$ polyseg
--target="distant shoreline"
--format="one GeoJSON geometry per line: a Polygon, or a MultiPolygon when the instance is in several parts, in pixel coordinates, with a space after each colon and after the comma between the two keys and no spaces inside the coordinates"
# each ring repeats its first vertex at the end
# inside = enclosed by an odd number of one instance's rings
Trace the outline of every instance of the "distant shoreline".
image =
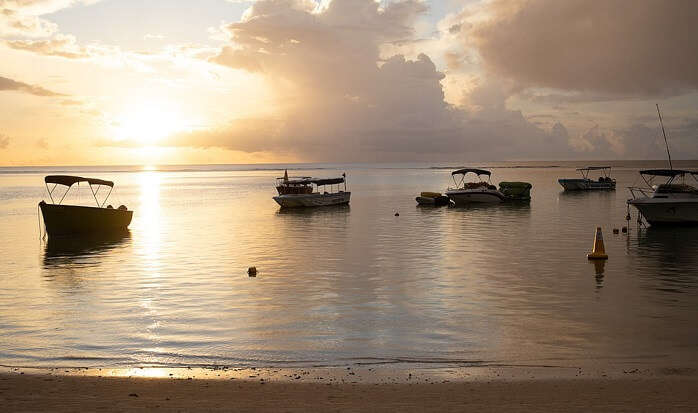
{"type": "MultiPolygon", "coordinates": [[[[436,162],[396,162],[374,163],[285,163],[241,164],[199,164],[143,165],[44,165],[0,166],[0,176],[10,174],[71,173],[117,173],[158,171],[163,172],[201,172],[234,171],[250,172],[259,171],[269,171],[330,170],[375,169],[451,170],[466,167],[479,167],[493,169],[527,169],[574,168],[595,165],[608,165],[614,168],[640,168],[644,166],[663,167],[667,161],[659,159],[657,160],[555,160],[533,161],[510,161],[436,162]]],[[[675,167],[698,167],[698,160],[674,160],[675,167]]]]}

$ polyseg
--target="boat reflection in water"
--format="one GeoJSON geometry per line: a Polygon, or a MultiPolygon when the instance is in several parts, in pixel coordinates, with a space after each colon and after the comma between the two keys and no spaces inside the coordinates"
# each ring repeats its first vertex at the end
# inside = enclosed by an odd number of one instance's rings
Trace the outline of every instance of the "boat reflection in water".
{"type": "Polygon", "coordinates": [[[321,206],[313,208],[280,208],[276,211],[278,215],[293,216],[297,216],[301,217],[306,216],[312,216],[316,217],[326,215],[342,214],[350,212],[350,208],[349,204],[341,204],[337,205],[333,205],[321,206]]]}
{"type": "Polygon", "coordinates": [[[120,230],[122,231],[109,232],[102,234],[92,234],[88,236],[67,238],[65,237],[49,237],[45,245],[44,258],[44,267],[51,267],[72,262],[77,259],[93,257],[102,255],[114,249],[128,245],[131,240],[131,234],[129,230],[120,230]]]}
{"type": "Polygon", "coordinates": [[[687,269],[694,268],[698,263],[698,257],[696,253],[698,249],[698,227],[675,228],[658,226],[639,230],[635,255],[644,257],[642,263],[645,268],[641,268],[640,274],[645,274],[641,277],[652,282],[651,288],[660,291],[674,293],[683,293],[698,288],[698,273],[687,269]]]}

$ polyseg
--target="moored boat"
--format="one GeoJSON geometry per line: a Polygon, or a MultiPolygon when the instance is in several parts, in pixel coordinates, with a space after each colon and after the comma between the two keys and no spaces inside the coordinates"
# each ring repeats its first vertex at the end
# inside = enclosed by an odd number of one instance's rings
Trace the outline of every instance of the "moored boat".
{"type": "Polygon", "coordinates": [[[628,188],[633,198],[627,201],[628,205],[633,205],[650,225],[693,224],[698,224],[698,189],[686,183],[686,177],[691,176],[698,181],[698,171],[693,171],[669,169],[656,169],[639,171],[647,186],[646,188],[634,187],[628,188]],[[653,185],[653,180],[658,177],[666,178],[665,184],[653,185]]]}
{"type": "Polygon", "coordinates": [[[416,200],[419,205],[426,206],[445,206],[450,204],[450,201],[449,197],[437,192],[421,192],[420,196],[416,197],[416,200]]]}
{"type": "Polygon", "coordinates": [[[104,207],[114,186],[113,182],[100,179],[63,175],[51,175],[44,178],[44,180],[52,203],[48,203],[42,200],[39,204],[42,214],[46,231],[49,236],[62,236],[82,234],[113,232],[126,230],[132,219],[133,211],[129,211],[126,207],[122,205],[115,209],[110,205],[104,207]],[[75,205],[65,205],[61,203],[72,186],[83,182],[87,183],[98,206],[94,207],[75,205]],[[54,202],[53,193],[58,185],[67,187],[66,191],[58,202],[54,202]],[[101,203],[96,199],[101,186],[110,187],[109,192],[101,203]],[[54,184],[53,188],[49,189],[49,184],[54,184]],[[92,189],[96,186],[97,190],[92,189]]]}
{"type": "MultiPolygon", "coordinates": [[[[640,171],[640,175],[646,184],[646,188],[632,187],[628,188],[633,198],[627,201],[628,206],[633,205],[650,225],[675,225],[698,224],[698,189],[686,182],[688,176],[692,177],[698,182],[698,171],[678,170],[673,167],[668,140],[658,104],[656,106],[659,120],[663,135],[667,152],[669,169],[656,169],[640,171]],[[653,181],[658,177],[667,178],[664,184],[654,185],[653,181]]],[[[628,209],[628,221],[631,213],[628,209]]]]}
{"type": "Polygon", "coordinates": [[[494,186],[490,183],[491,172],[483,169],[469,168],[464,168],[452,172],[452,177],[456,186],[447,190],[446,195],[453,201],[456,206],[477,203],[500,203],[505,201],[507,197],[494,186]],[[464,182],[467,175],[472,174],[476,176],[479,181],[468,182],[464,182]],[[487,181],[483,180],[481,176],[487,176],[487,181]],[[456,176],[461,176],[460,180],[456,180],[456,176]]]}
{"type": "Polygon", "coordinates": [[[294,178],[289,179],[287,170],[282,178],[277,178],[277,188],[278,195],[272,198],[283,208],[312,207],[349,204],[351,193],[346,190],[346,174],[336,178],[326,178],[322,179],[307,177],[294,178]],[[339,186],[343,183],[343,191],[339,186]]]}
{"type": "Polygon", "coordinates": [[[616,180],[610,177],[611,166],[591,166],[584,168],[578,168],[577,170],[582,176],[582,178],[567,178],[559,179],[558,181],[565,191],[589,190],[614,190],[616,187],[616,180]],[[600,171],[601,175],[596,179],[590,179],[589,174],[593,171],[600,171]]]}

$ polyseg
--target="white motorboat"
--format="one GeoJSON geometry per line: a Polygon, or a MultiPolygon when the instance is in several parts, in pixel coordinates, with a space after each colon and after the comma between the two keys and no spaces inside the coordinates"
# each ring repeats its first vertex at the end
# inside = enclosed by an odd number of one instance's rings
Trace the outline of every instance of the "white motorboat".
{"type": "Polygon", "coordinates": [[[563,188],[567,191],[584,190],[614,190],[616,187],[616,180],[610,177],[610,173],[611,167],[605,166],[591,166],[593,167],[581,168],[576,169],[582,176],[582,178],[569,178],[559,179],[558,181],[563,188]],[[601,176],[597,179],[590,179],[588,174],[592,171],[601,171],[601,176]]]}
{"type": "MultiPolygon", "coordinates": [[[[693,224],[698,224],[698,189],[686,183],[687,177],[691,177],[698,182],[698,171],[679,170],[673,169],[672,160],[667,137],[658,104],[656,106],[667,152],[669,169],[656,169],[639,171],[646,184],[646,188],[632,187],[628,188],[633,198],[628,200],[626,204],[634,206],[650,225],[693,224]],[[654,185],[652,181],[658,177],[667,178],[664,184],[654,185]]],[[[628,209],[628,220],[631,218],[628,209]]]]}
{"type": "Polygon", "coordinates": [[[647,186],[646,188],[628,187],[633,198],[627,201],[628,205],[633,205],[650,225],[685,224],[698,224],[698,189],[686,183],[686,177],[691,176],[698,182],[698,171],[692,171],[669,169],[656,169],[639,171],[647,186]],[[667,178],[666,182],[655,186],[652,181],[658,177],[667,178]]]}
{"type": "Polygon", "coordinates": [[[452,172],[452,177],[456,186],[448,189],[445,193],[454,203],[457,207],[474,203],[499,203],[503,202],[507,199],[506,195],[498,190],[490,181],[491,172],[483,169],[466,168],[452,172]],[[478,181],[469,182],[465,182],[465,177],[471,173],[477,177],[478,181]],[[460,180],[456,179],[457,174],[461,176],[460,180]],[[487,182],[480,178],[486,176],[487,182]]]}
{"type": "Polygon", "coordinates": [[[313,207],[348,204],[350,200],[351,193],[346,190],[346,175],[336,178],[332,178],[320,179],[308,177],[304,177],[289,179],[287,170],[282,178],[277,178],[277,186],[278,196],[272,197],[282,208],[313,207]],[[341,184],[344,184],[343,190],[339,188],[341,184]]]}

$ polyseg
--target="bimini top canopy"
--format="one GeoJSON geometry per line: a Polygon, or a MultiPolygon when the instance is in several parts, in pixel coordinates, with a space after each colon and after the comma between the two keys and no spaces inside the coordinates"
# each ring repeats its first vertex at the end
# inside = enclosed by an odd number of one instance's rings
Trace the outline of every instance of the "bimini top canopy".
{"type": "Polygon", "coordinates": [[[82,182],[86,182],[92,185],[103,185],[113,187],[114,183],[110,181],[100,179],[75,176],[63,175],[51,175],[45,177],[45,183],[50,184],[58,184],[70,187],[71,186],[76,183],[82,182]]]}
{"type": "Polygon", "coordinates": [[[342,177],[338,178],[314,179],[310,181],[318,186],[325,185],[332,185],[344,183],[345,179],[342,177]]]}
{"type": "Polygon", "coordinates": [[[680,176],[688,174],[692,174],[694,175],[698,174],[698,171],[679,170],[669,169],[655,169],[651,170],[643,170],[639,172],[644,175],[658,176],[673,177],[680,176]]]}
{"type": "Polygon", "coordinates": [[[583,171],[602,170],[609,170],[612,168],[609,166],[589,166],[591,167],[581,168],[577,168],[577,171],[583,171]]]}
{"type": "Polygon", "coordinates": [[[478,175],[485,175],[490,176],[491,172],[487,170],[472,168],[463,168],[465,169],[460,169],[453,172],[452,171],[452,175],[456,175],[460,174],[464,175],[468,173],[474,173],[478,175]]]}
{"type": "Polygon", "coordinates": [[[329,185],[340,184],[345,182],[345,177],[333,178],[328,178],[322,179],[307,177],[301,177],[299,178],[288,179],[282,178],[276,178],[279,180],[284,180],[282,183],[286,185],[307,185],[311,184],[320,185],[329,185]]]}

